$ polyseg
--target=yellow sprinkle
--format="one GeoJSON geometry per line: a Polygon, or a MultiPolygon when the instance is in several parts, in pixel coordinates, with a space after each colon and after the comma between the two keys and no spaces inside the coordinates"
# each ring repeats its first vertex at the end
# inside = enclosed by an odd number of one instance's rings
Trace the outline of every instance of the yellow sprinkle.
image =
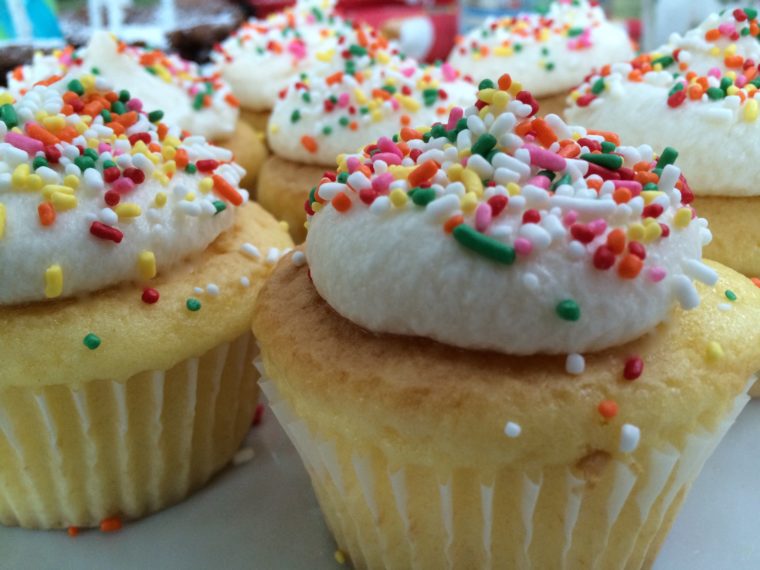
{"type": "Polygon", "coordinates": [[[403,107],[407,110],[411,112],[417,112],[420,108],[420,103],[416,100],[410,97],[404,96],[399,96],[400,101],[403,107]]]}
{"type": "Polygon", "coordinates": [[[710,55],[714,56],[715,57],[719,56],[721,52],[720,48],[716,46],[713,46],[709,51],[710,55]]]}
{"type": "Polygon", "coordinates": [[[189,201],[194,201],[196,197],[196,194],[193,192],[189,192],[185,195],[184,200],[189,201]]]}
{"type": "Polygon", "coordinates": [[[335,54],[334,48],[329,50],[321,51],[315,54],[317,59],[322,62],[329,63],[333,58],[335,54]]]}
{"type": "Polygon", "coordinates": [[[478,199],[477,195],[473,192],[468,192],[460,199],[461,207],[462,211],[466,214],[472,214],[477,207],[478,203],[478,199]]]}
{"type": "Polygon", "coordinates": [[[47,298],[53,298],[58,297],[61,295],[63,287],[63,274],[60,265],[56,264],[47,268],[45,274],[45,294],[47,298]]]}
{"type": "Polygon", "coordinates": [[[54,131],[58,131],[62,129],[66,126],[66,122],[63,116],[59,115],[52,115],[54,116],[49,116],[43,119],[43,125],[49,130],[54,131]]]}
{"type": "Polygon", "coordinates": [[[22,163],[15,168],[12,174],[11,180],[11,184],[17,189],[25,189],[27,185],[27,179],[29,175],[30,171],[30,166],[26,163],[22,163]]]}
{"type": "Polygon", "coordinates": [[[97,148],[100,142],[98,139],[94,138],[90,138],[86,140],[89,147],[94,149],[97,148]]]}
{"type": "Polygon", "coordinates": [[[316,202],[311,205],[312,209],[315,213],[320,211],[322,208],[322,204],[316,202]]]}
{"type": "Polygon", "coordinates": [[[269,122],[269,131],[273,134],[277,134],[280,130],[280,129],[279,125],[269,122]]]}
{"type": "Polygon", "coordinates": [[[51,196],[51,201],[53,206],[56,211],[65,211],[73,209],[77,206],[77,198],[71,194],[62,192],[53,192],[51,196]]]}
{"type": "Polygon", "coordinates": [[[167,71],[165,67],[161,66],[156,66],[155,68],[158,76],[166,82],[171,84],[172,78],[171,74],[167,71]]]}
{"type": "Polygon", "coordinates": [[[728,87],[726,91],[728,96],[735,95],[740,92],[739,88],[734,85],[728,87]]]}
{"type": "Polygon", "coordinates": [[[388,171],[394,176],[394,178],[398,180],[407,178],[409,173],[412,171],[413,167],[406,167],[395,165],[389,167],[388,171]]]}
{"type": "Polygon", "coordinates": [[[636,241],[640,241],[644,238],[645,234],[645,228],[643,224],[636,223],[629,225],[627,234],[630,240],[636,241]]]}
{"type": "Polygon", "coordinates": [[[0,240],[5,236],[6,220],[7,216],[6,212],[6,208],[4,204],[0,202],[0,240]]]}
{"type": "Polygon", "coordinates": [[[35,191],[40,190],[44,186],[44,182],[40,175],[34,174],[30,174],[27,178],[26,184],[28,189],[35,191]]]}
{"type": "Polygon", "coordinates": [[[509,182],[506,187],[507,190],[510,196],[518,195],[521,193],[521,189],[519,185],[518,184],[513,182],[509,182]]]}
{"type": "Polygon", "coordinates": [[[156,207],[161,208],[166,204],[167,200],[167,195],[163,192],[158,192],[156,193],[154,201],[156,207]]]}
{"type": "Polygon", "coordinates": [[[481,179],[475,171],[469,168],[463,168],[461,175],[461,179],[467,191],[472,193],[476,196],[481,196],[483,193],[483,187],[481,179]]]}
{"type": "Polygon", "coordinates": [[[376,109],[371,111],[370,115],[373,122],[378,122],[382,121],[383,117],[382,112],[376,109]]]}
{"type": "Polygon", "coordinates": [[[73,189],[78,189],[80,182],[80,178],[73,174],[69,174],[64,177],[63,184],[64,185],[73,189]]]}
{"type": "Polygon", "coordinates": [[[648,190],[643,192],[642,190],[641,195],[644,200],[645,204],[648,205],[654,201],[658,197],[663,194],[663,192],[654,190],[648,190]]]}
{"type": "Polygon", "coordinates": [[[347,560],[345,554],[340,550],[336,550],[334,554],[335,559],[338,564],[343,565],[345,564],[347,560]]]}
{"type": "Polygon", "coordinates": [[[508,92],[499,90],[495,93],[493,98],[493,102],[492,104],[498,108],[506,107],[511,100],[511,98],[508,92]]]}
{"type": "Polygon", "coordinates": [[[394,206],[399,208],[403,207],[407,204],[408,200],[408,196],[402,189],[396,188],[391,192],[389,197],[391,202],[394,206]]]}
{"type": "Polygon", "coordinates": [[[357,87],[358,88],[354,88],[354,96],[358,104],[366,104],[368,101],[368,99],[363,91],[357,87]]]}
{"type": "Polygon", "coordinates": [[[521,83],[517,81],[513,81],[508,91],[509,91],[510,95],[515,96],[521,91],[523,90],[522,84],[521,83]]]}
{"type": "MultiPolygon", "coordinates": [[[[82,134],[87,131],[88,127],[88,125],[82,120],[82,121],[75,124],[74,123],[74,127],[78,133],[78,134],[82,134]]],[[[79,116],[83,120],[85,116],[79,116]]]]}
{"type": "Polygon", "coordinates": [[[688,208],[680,208],[676,213],[674,217],[674,225],[679,228],[684,228],[688,227],[691,222],[692,218],[692,211],[688,208]]]}
{"type": "Polygon", "coordinates": [[[751,98],[746,101],[744,106],[743,113],[743,117],[745,121],[750,122],[754,122],[758,117],[759,108],[757,100],[751,98]]]}
{"type": "Polygon", "coordinates": [[[168,160],[163,166],[163,171],[168,174],[173,174],[175,173],[177,169],[176,162],[173,160],[168,160]]]}
{"type": "Polygon", "coordinates": [[[459,164],[452,164],[447,171],[447,175],[450,181],[454,182],[457,181],[461,181],[462,173],[464,169],[463,165],[459,164]]]}
{"type": "Polygon", "coordinates": [[[164,186],[168,185],[169,181],[169,180],[168,176],[161,171],[159,170],[154,170],[151,176],[164,186]]]}
{"type": "Polygon", "coordinates": [[[13,103],[14,99],[12,95],[8,92],[3,92],[1,93],[0,94],[0,105],[13,103]]]}
{"type": "Polygon", "coordinates": [[[140,277],[144,280],[152,279],[157,274],[155,254],[151,251],[146,250],[139,253],[137,266],[140,277]]]}
{"type": "Polygon", "coordinates": [[[513,48],[506,46],[498,46],[493,49],[494,55],[501,57],[507,57],[513,55],[513,48]]]}
{"type": "Polygon", "coordinates": [[[86,75],[81,77],[81,82],[86,92],[92,90],[95,86],[95,79],[94,75],[86,75]]]}
{"type": "Polygon", "coordinates": [[[175,157],[176,153],[176,149],[173,147],[166,145],[164,145],[161,153],[164,159],[169,160],[173,159],[175,157]]]}
{"type": "Polygon", "coordinates": [[[163,143],[165,144],[163,145],[168,145],[175,148],[180,146],[182,144],[181,143],[180,139],[176,137],[171,135],[167,135],[164,139],[163,143]]]}
{"type": "Polygon", "coordinates": [[[47,111],[42,110],[38,110],[35,114],[35,118],[38,122],[42,122],[48,115],[47,111]]]}
{"type": "Polygon", "coordinates": [[[121,218],[132,218],[137,217],[141,215],[141,208],[138,204],[132,203],[120,203],[113,208],[114,212],[121,218]]]}
{"type": "Polygon", "coordinates": [[[205,177],[199,182],[198,187],[201,192],[205,194],[211,191],[213,187],[213,179],[210,177],[205,177]]]}
{"type": "Polygon", "coordinates": [[[731,44],[727,46],[726,47],[724,52],[725,56],[732,56],[736,54],[737,48],[736,44],[731,44]]]}
{"type": "Polygon", "coordinates": [[[41,191],[44,199],[48,201],[52,200],[52,197],[54,193],[74,195],[74,190],[68,186],[60,185],[49,184],[42,187],[41,191]]]}
{"type": "Polygon", "coordinates": [[[707,362],[714,363],[720,361],[724,356],[724,352],[722,346],[716,341],[710,341],[707,346],[706,353],[706,358],[707,362]]]}
{"type": "Polygon", "coordinates": [[[655,220],[655,223],[651,223],[646,225],[645,230],[645,234],[643,239],[645,243],[649,243],[659,238],[662,234],[662,229],[660,225],[655,220]]]}
{"type": "Polygon", "coordinates": [[[579,91],[575,90],[572,93],[571,91],[570,97],[573,102],[577,101],[580,97],[581,95],[579,91]]]}
{"type": "Polygon", "coordinates": [[[493,88],[486,88],[480,90],[477,95],[479,99],[489,104],[492,103],[494,95],[496,90],[493,88]]]}
{"type": "Polygon", "coordinates": [[[388,53],[384,51],[378,51],[376,58],[378,62],[382,64],[386,64],[390,62],[390,57],[388,53]]]}

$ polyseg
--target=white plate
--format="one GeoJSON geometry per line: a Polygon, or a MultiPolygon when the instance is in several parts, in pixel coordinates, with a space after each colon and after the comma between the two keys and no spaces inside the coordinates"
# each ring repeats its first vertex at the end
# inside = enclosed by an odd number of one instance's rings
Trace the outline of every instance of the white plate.
{"type": "MultiPolygon", "coordinates": [[[[257,454],[252,462],[225,472],[208,487],[178,506],[139,522],[128,524],[120,533],[106,534],[91,530],[71,539],[65,532],[39,532],[0,527],[0,569],[65,570],[99,568],[118,569],[242,569],[335,570],[341,567],[334,560],[334,544],[323,522],[306,474],[295,451],[269,411],[261,427],[254,429],[249,439],[257,454]]],[[[709,462],[690,494],[659,557],[655,570],[760,569],[760,454],[756,453],[760,419],[760,402],[751,402],[709,462]]]]}

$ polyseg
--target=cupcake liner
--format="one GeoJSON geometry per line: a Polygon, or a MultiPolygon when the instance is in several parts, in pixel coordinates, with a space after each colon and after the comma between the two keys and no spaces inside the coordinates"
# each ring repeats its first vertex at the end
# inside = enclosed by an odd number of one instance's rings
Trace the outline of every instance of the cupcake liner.
{"type": "Polygon", "coordinates": [[[577,470],[565,465],[547,467],[530,473],[511,465],[495,466],[491,472],[462,468],[444,470],[420,465],[398,465],[379,448],[357,450],[352,441],[318,436],[307,424],[309,418],[297,417],[274,383],[263,376],[259,383],[273,411],[297,449],[309,473],[320,505],[338,544],[357,568],[642,568],[651,564],[689,487],[708,458],[749,399],[746,393],[752,383],[736,398],[730,412],[714,431],[703,429],[687,437],[684,442],[661,449],[641,449],[633,463],[627,455],[611,456],[603,473],[592,485],[577,470]]]}
{"type": "Polygon", "coordinates": [[[251,334],[247,333],[232,341],[218,346],[203,355],[182,361],[166,371],[145,371],[124,381],[98,380],[75,386],[11,387],[0,390],[0,523],[35,528],[48,528],[96,526],[107,517],[136,518],[172,505],[200,486],[231,459],[249,427],[257,398],[256,371],[250,364],[258,350],[251,334]]]}

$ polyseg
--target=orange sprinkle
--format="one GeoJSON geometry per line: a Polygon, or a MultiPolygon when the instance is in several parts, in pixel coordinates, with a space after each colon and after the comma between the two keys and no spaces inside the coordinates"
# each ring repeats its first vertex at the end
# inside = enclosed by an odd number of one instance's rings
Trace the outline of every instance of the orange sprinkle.
{"type": "Polygon", "coordinates": [[[153,142],[152,142],[148,144],[148,149],[152,152],[156,153],[160,153],[161,151],[161,145],[157,143],[153,142]]]}
{"type": "Polygon", "coordinates": [[[78,100],[79,96],[75,93],[71,91],[68,91],[63,94],[62,98],[65,104],[66,103],[71,104],[73,101],[78,100]]]}
{"type": "MultiPolygon", "coordinates": [[[[39,81],[34,85],[50,86],[63,78],[63,76],[61,75],[54,75],[49,77],[39,81]]],[[[21,78],[16,78],[19,79],[21,78]]]]}
{"type": "Polygon", "coordinates": [[[358,129],[358,123],[355,121],[354,121],[349,124],[349,129],[353,131],[359,130],[358,129]]]}
{"type": "Polygon", "coordinates": [[[655,173],[651,172],[641,171],[637,171],[635,174],[635,180],[640,183],[644,186],[649,183],[653,183],[655,184],[659,181],[659,177],[655,173]]]}
{"type": "Polygon", "coordinates": [[[694,83],[687,88],[687,94],[690,100],[697,100],[701,99],[704,93],[704,90],[700,84],[694,83]]]}
{"type": "Polygon", "coordinates": [[[400,134],[400,138],[404,141],[422,139],[422,135],[416,130],[408,127],[402,127],[400,134]]]}
{"type": "Polygon", "coordinates": [[[382,89],[373,89],[371,93],[373,98],[378,99],[387,100],[391,98],[391,94],[387,91],[382,89]]]}
{"type": "Polygon", "coordinates": [[[536,134],[538,141],[546,148],[550,147],[555,142],[559,139],[553,130],[543,118],[537,118],[532,121],[532,127],[536,134]]]}
{"type": "Polygon", "coordinates": [[[626,242],[626,237],[625,232],[621,229],[616,229],[611,231],[607,238],[607,245],[613,253],[618,254],[622,253],[624,251],[626,242]]]}
{"type": "Polygon", "coordinates": [[[613,197],[614,201],[618,204],[626,203],[630,201],[632,197],[632,193],[629,189],[620,187],[616,189],[613,193],[613,197]]]}
{"type": "Polygon", "coordinates": [[[560,148],[557,154],[563,157],[568,158],[573,158],[577,157],[580,153],[580,146],[574,141],[569,139],[565,139],[560,142],[560,148]]]}
{"type": "Polygon", "coordinates": [[[754,37],[756,37],[760,32],[760,27],[757,22],[756,20],[752,20],[750,24],[750,35],[754,37]]]}
{"type": "Polygon", "coordinates": [[[102,103],[98,101],[93,101],[86,104],[83,109],[82,114],[87,115],[91,117],[96,117],[102,111],[104,107],[102,103]]]}
{"type": "Polygon", "coordinates": [[[739,54],[731,56],[725,56],[724,61],[726,67],[731,68],[741,68],[744,62],[744,58],[739,54]]]}
{"type": "Polygon", "coordinates": [[[649,170],[650,166],[648,162],[643,161],[641,162],[635,163],[633,167],[633,170],[637,172],[640,171],[644,171],[649,170]]]}
{"type": "Polygon", "coordinates": [[[74,526],[71,526],[67,528],[67,532],[68,536],[72,537],[76,537],[79,533],[79,528],[74,526]]]}
{"type": "Polygon", "coordinates": [[[224,99],[230,106],[234,107],[238,107],[240,106],[240,102],[239,101],[232,93],[227,93],[229,94],[225,95],[224,99]]]}
{"type": "Polygon", "coordinates": [[[107,518],[102,520],[100,524],[100,528],[101,532],[114,532],[119,531],[122,527],[122,522],[119,516],[107,518]]]}
{"type": "Polygon", "coordinates": [[[62,129],[57,133],[58,138],[64,141],[70,142],[80,134],[77,131],[72,125],[68,125],[62,129]]]}
{"type": "Polygon", "coordinates": [[[586,132],[591,135],[601,136],[608,142],[614,143],[616,146],[620,146],[620,140],[619,136],[615,133],[608,131],[598,130],[594,130],[590,129],[586,132]]]}
{"type": "Polygon", "coordinates": [[[642,80],[643,75],[641,71],[637,69],[634,69],[629,73],[628,78],[630,81],[635,82],[641,82],[642,80]]]}
{"type": "Polygon", "coordinates": [[[331,201],[331,203],[336,210],[340,212],[346,212],[351,208],[352,204],[350,198],[343,192],[339,192],[331,201]]]}
{"type": "Polygon", "coordinates": [[[120,135],[125,133],[126,132],[126,128],[120,123],[118,123],[114,121],[107,123],[106,126],[112,129],[116,135],[120,135]]]}
{"type": "Polygon", "coordinates": [[[760,278],[754,277],[750,279],[753,284],[757,287],[760,288],[760,278]]]}
{"type": "Polygon", "coordinates": [[[312,137],[308,135],[301,136],[301,143],[304,148],[310,153],[316,153],[318,149],[318,144],[316,140],[312,137]]]}
{"type": "Polygon", "coordinates": [[[421,185],[420,184],[429,180],[435,175],[439,167],[438,163],[433,160],[427,160],[412,171],[408,177],[408,182],[411,188],[421,185]]]}
{"type": "Polygon", "coordinates": [[[705,34],[705,38],[708,42],[709,41],[713,42],[717,40],[721,37],[721,32],[716,28],[714,29],[708,30],[705,34]]]}
{"type": "Polygon", "coordinates": [[[411,123],[411,118],[407,115],[406,114],[401,116],[400,120],[400,124],[405,127],[410,125],[411,123]]]}
{"type": "Polygon", "coordinates": [[[20,66],[16,68],[15,68],[12,73],[14,79],[18,81],[22,81],[23,79],[23,70],[21,66],[20,66]]]}
{"type": "Polygon", "coordinates": [[[517,135],[524,138],[527,135],[533,130],[532,121],[526,120],[517,125],[514,130],[517,135]]]}
{"type": "Polygon", "coordinates": [[[242,197],[234,187],[229,184],[222,176],[215,174],[212,177],[214,185],[213,186],[215,192],[223,198],[236,206],[240,206],[243,201],[242,197]]]}
{"type": "Polygon", "coordinates": [[[618,273],[620,277],[627,279],[632,279],[638,276],[641,271],[643,266],[643,262],[641,258],[633,254],[625,255],[618,266],[618,273]]]}
{"type": "Polygon", "coordinates": [[[447,233],[452,233],[455,228],[463,223],[464,223],[464,217],[461,215],[455,215],[450,218],[445,222],[444,227],[444,231],[447,233]]]}
{"type": "Polygon", "coordinates": [[[60,139],[41,126],[35,123],[26,123],[26,131],[29,136],[37,140],[41,141],[44,145],[49,146],[60,143],[60,139]]]}
{"type": "Polygon", "coordinates": [[[598,412],[606,419],[610,419],[614,417],[618,414],[618,407],[617,403],[611,400],[603,400],[598,406],[598,412]]]}
{"type": "Polygon", "coordinates": [[[590,178],[586,180],[586,182],[588,187],[593,189],[599,192],[601,188],[603,181],[599,178],[590,178]]]}
{"type": "Polygon", "coordinates": [[[408,155],[410,151],[408,146],[405,141],[398,141],[397,146],[404,156],[408,155]]]}
{"type": "Polygon", "coordinates": [[[329,85],[337,84],[341,82],[343,78],[343,72],[338,71],[329,76],[325,79],[326,84],[329,85]]]}
{"type": "Polygon", "coordinates": [[[164,123],[159,123],[157,127],[157,133],[159,138],[162,142],[168,133],[168,126],[164,123]]]}
{"type": "Polygon", "coordinates": [[[122,125],[127,128],[131,126],[136,123],[138,118],[138,114],[134,111],[130,111],[126,113],[121,115],[115,115],[114,120],[122,125]]]}
{"type": "Polygon", "coordinates": [[[43,202],[38,205],[38,215],[40,222],[42,226],[51,226],[55,222],[56,216],[55,210],[50,202],[43,202]]]}
{"type": "Polygon", "coordinates": [[[509,74],[505,74],[498,78],[498,85],[499,89],[505,91],[509,90],[512,84],[512,79],[509,74]]]}

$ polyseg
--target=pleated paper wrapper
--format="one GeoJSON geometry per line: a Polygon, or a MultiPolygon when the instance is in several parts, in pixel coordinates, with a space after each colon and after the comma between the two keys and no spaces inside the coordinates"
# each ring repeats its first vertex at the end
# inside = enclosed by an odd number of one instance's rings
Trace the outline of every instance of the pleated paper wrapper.
{"type": "Polygon", "coordinates": [[[165,371],[146,371],[123,381],[97,380],[75,387],[55,385],[39,389],[11,387],[0,391],[0,523],[34,528],[91,527],[108,517],[137,518],[178,502],[209,480],[211,476],[230,461],[250,426],[258,394],[257,373],[251,362],[259,351],[251,333],[247,333],[231,342],[221,344],[203,355],[185,360],[165,371]]]}
{"type": "Polygon", "coordinates": [[[260,383],[273,411],[297,449],[309,473],[318,501],[338,545],[357,569],[494,569],[501,568],[538,569],[637,569],[650,567],[688,490],[705,463],[749,399],[746,390],[736,398],[730,412],[714,431],[703,430],[689,435],[683,443],[660,449],[648,449],[643,442],[635,452],[636,463],[611,456],[598,477],[593,476],[593,456],[589,478],[566,464],[528,472],[510,464],[495,467],[487,472],[465,467],[445,471],[425,465],[400,465],[375,445],[361,445],[337,435],[326,438],[316,435],[307,418],[298,418],[273,381],[264,377],[260,360],[256,364],[263,376],[260,383]]]}

